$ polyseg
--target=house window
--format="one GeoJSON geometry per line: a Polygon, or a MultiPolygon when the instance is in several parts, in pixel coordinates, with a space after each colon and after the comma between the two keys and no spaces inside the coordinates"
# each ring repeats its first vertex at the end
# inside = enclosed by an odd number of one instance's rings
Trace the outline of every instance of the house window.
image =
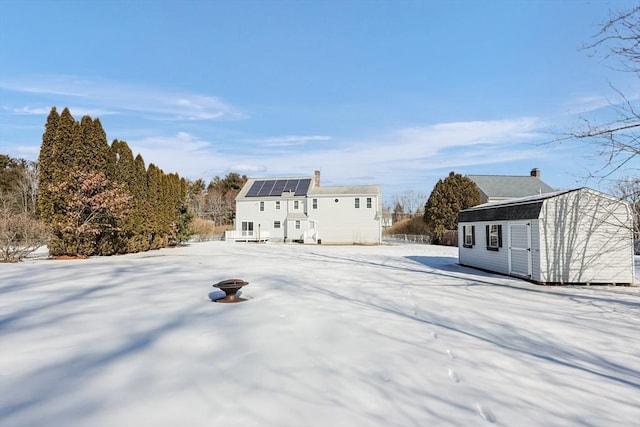
{"type": "Polygon", "coordinates": [[[278,210],[280,209],[280,201],[276,201],[275,204],[275,209],[278,210]]]}
{"type": "Polygon", "coordinates": [[[279,221],[274,221],[274,229],[278,229],[281,228],[281,222],[279,221]]]}
{"type": "Polygon", "coordinates": [[[472,248],[475,244],[475,226],[463,226],[463,230],[464,242],[463,246],[466,248],[472,248]]]}
{"type": "Polygon", "coordinates": [[[498,251],[500,247],[502,247],[502,225],[491,224],[486,226],[486,242],[487,250],[498,251]]]}
{"type": "Polygon", "coordinates": [[[366,200],[366,204],[368,209],[372,208],[372,198],[368,197],[366,200]]]}
{"type": "Polygon", "coordinates": [[[300,229],[300,220],[296,220],[295,223],[295,229],[300,229]]]}
{"type": "Polygon", "coordinates": [[[312,207],[313,209],[317,209],[318,205],[318,199],[314,199],[316,198],[312,199],[312,207]]]}
{"type": "Polygon", "coordinates": [[[260,204],[260,211],[264,211],[264,201],[261,201],[260,204]]]}
{"type": "Polygon", "coordinates": [[[299,202],[300,201],[296,200],[294,202],[294,209],[297,209],[295,210],[299,209],[299,202]]]}
{"type": "Polygon", "coordinates": [[[359,198],[355,198],[355,208],[360,208],[360,200],[359,198]]]}

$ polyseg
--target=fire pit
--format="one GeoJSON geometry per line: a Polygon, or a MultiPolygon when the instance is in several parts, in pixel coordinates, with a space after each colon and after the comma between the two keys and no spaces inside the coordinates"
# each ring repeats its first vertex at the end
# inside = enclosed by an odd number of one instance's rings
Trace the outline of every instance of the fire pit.
{"type": "Polygon", "coordinates": [[[217,283],[212,286],[217,287],[225,293],[225,297],[213,300],[216,302],[223,303],[233,303],[247,301],[236,294],[241,288],[249,283],[241,279],[228,279],[217,283]]]}

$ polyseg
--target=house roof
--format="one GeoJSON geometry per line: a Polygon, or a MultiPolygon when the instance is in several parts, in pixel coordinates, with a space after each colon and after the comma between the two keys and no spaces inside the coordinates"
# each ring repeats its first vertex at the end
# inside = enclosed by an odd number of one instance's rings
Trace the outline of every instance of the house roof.
{"type": "Polygon", "coordinates": [[[488,198],[514,198],[547,193],[554,192],[555,190],[536,177],[532,176],[486,175],[467,175],[488,198]]]}
{"type": "Polygon", "coordinates": [[[283,194],[290,197],[295,196],[303,197],[307,194],[309,186],[305,187],[305,184],[313,185],[313,177],[305,176],[301,177],[290,177],[268,178],[249,178],[236,197],[236,200],[245,198],[282,197],[283,194]],[[278,194],[273,191],[275,186],[282,187],[282,192],[278,194]],[[299,188],[301,181],[303,185],[299,188]]]}
{"type": "Polygon", "coordinates": [[[380,187],[377,185],[361,185],[359,186],[330,186],[324,187],[320,186],[311,188],[309,192],[309,196],[319,196],[326,195],[330,196],[335,195],[380,195],[380,187]]]}
{"type": "Polygon", "coordinates": [[[544,201],[567,193],[582,190],[582,188],[570,190],[559,191],[495,202],[486,203],[461,211],[458,216],[458,222],[498,221],[499,220],[524,220],[538,218],[544,201]]]}
{"type": "Polygon", "coordinates": [[[236,200],[252,198],[262,198],[301,197],[328,196],[365,195],[381,195],[380,185],[338,186],[315,186],[313,177],[306,176],[304,177],[290,177],[264,178],[249,178],[238,194],[236,200]]]}

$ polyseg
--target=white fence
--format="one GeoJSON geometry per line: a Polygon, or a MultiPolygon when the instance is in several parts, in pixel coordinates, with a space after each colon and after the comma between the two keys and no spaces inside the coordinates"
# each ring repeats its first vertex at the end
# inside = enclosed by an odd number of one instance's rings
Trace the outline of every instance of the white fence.
{"type": "Polygon", "coordinates": [[[432,242],[431,236],[425,235],[420,235],[398,234],[392,234],[388,235],[383,235],[383,241],[392,242],[412,243],[423,244],[431,244],[432,242]]]}

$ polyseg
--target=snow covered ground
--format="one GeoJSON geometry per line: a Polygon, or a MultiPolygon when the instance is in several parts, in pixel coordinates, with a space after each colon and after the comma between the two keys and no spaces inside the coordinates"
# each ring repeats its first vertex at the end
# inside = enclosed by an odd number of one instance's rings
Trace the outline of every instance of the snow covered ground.
{"type": "Polygon", "coordinates": [[[457,266],[457,249],[424,245],[370,246],[313,246],[211,242],[124,256],[62,261],[31,260],[18,264],[0,264],[0,426],[26,426],[465,426],[484,425],[519,426],[637,426],[640,418],[640,287],[546,287],[457,266]],[[235,276],[250,282],[242,295],[250,300],[240,304],[211,303],[212,284],[235,276]]]}

